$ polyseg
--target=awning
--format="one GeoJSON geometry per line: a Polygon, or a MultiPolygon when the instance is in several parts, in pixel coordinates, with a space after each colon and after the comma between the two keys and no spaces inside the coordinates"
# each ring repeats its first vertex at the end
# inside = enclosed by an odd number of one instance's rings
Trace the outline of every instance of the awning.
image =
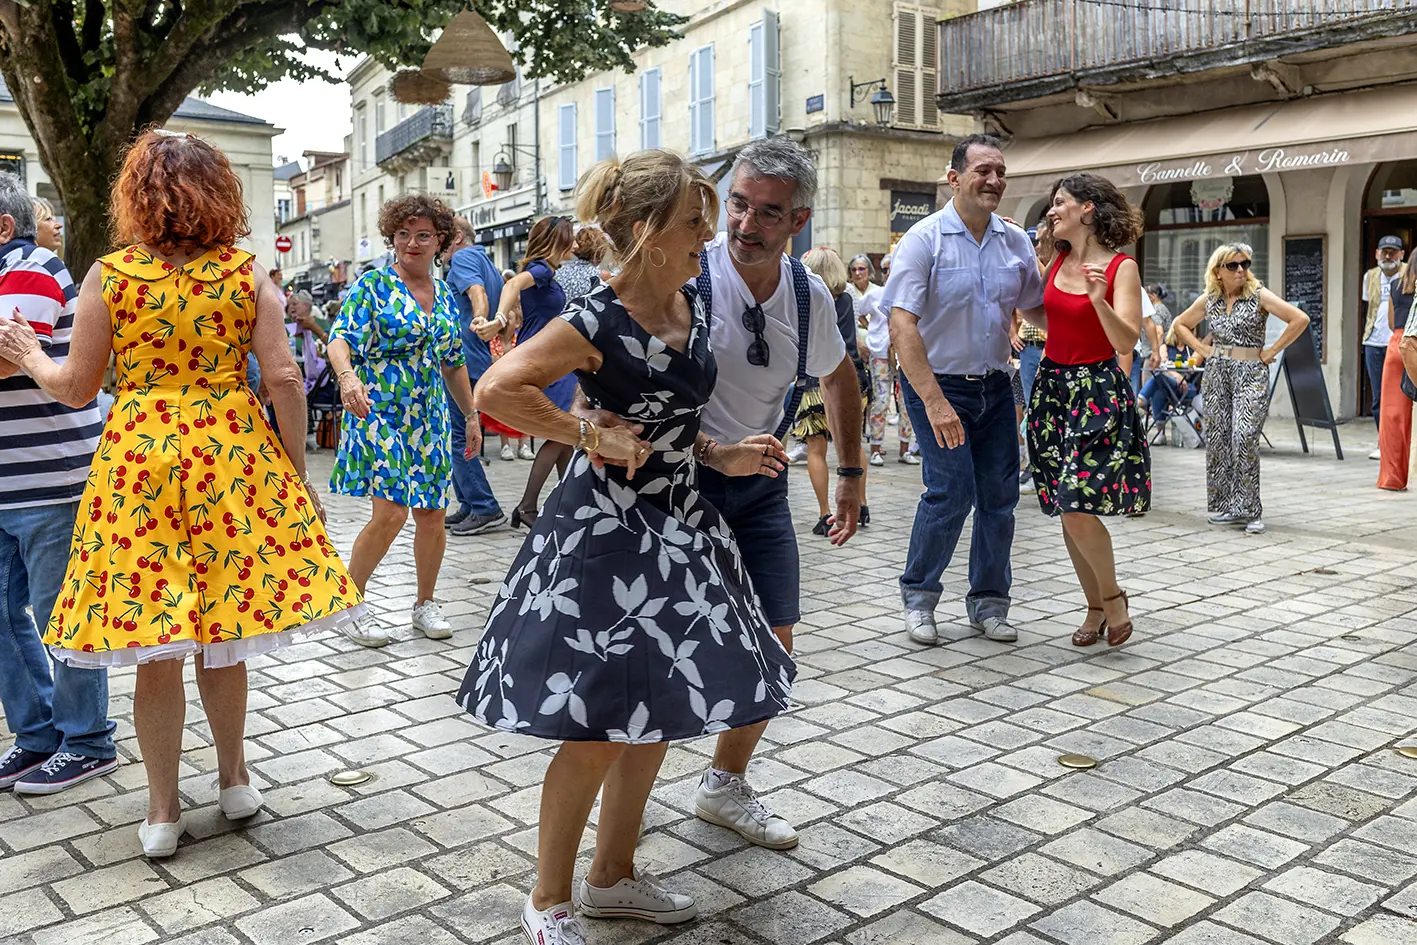
{"type": "Polygon", "coordinates": [[[1074,170],[1097,171],[1121,186],[1142,186],[1169,182],[1417,158],[1417,88],[1397,86],[1132,123],[1046,138],[1019,140],[1005,149],[1010,196],[1045,193],[1054,179],[1074,170]]]}

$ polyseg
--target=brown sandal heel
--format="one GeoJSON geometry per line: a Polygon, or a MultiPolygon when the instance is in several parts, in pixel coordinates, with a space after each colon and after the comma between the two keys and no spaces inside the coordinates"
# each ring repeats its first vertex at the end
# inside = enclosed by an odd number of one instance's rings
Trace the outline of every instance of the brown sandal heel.
{"type": "MultiPolygon", "coordinates": [[[[1090,630],[1086,628],[1079,628],[1072,636],[1071,641],[1073,645],[1081,647],[1090,646],[1098,642],[1101,636],[1107,629],[1105,617],[1096,630],[1090,630]]],[[[1103,608],[1088,606],[1088,612],[1102,612],[1103,608]]]]}
{"type": "MultiPolygon", "coordinates": [[[[1109,647],[1119,646],[1126,642],[1133,633],[1133,624],[1128,613],[1129,618],[1126,623],[1120,626],[1106,628],[1106,639],[1109,647]]],[[[1105,598],[1106,603],[1121,598],[1125,606],[1129,607],[1128,593],[1124,590],[1114,597],[1105,598]]]]}

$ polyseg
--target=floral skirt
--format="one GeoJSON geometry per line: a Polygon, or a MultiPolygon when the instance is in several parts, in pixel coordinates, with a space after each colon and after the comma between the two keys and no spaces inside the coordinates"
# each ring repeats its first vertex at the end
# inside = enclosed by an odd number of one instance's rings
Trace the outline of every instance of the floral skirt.
{"type": "Polygon", "coordinates": [[[1149,447],[1130,383],[1114,358],[1094,363],[1066,365],[1043,358],[1034,385],[1026,423],[1029,457],[1040,505],[1048,515],[1077,512],[1108,516],[1144,512],[1150,509],[1151,484],[1149,447]]]}

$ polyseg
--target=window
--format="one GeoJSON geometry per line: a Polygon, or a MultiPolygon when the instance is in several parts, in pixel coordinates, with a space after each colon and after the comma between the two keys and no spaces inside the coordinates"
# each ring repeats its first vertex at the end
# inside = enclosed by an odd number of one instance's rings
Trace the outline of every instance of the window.
{"type": "Polygon", "coordinates": [[[690,59],[690,154],[697,155],[711,153],[715,148],[714,81],[714,48],[711,44],[692,51],[690,59]]]}
{"type": "Polygon", "coordinates": [[[367,192],[361,192],[360,197],[360,222],[359,231],[362,238],[367,238],[369,232],[368,221],[367,192]]]}
{"type": "Polygon", "coordinates": [[[615,96],[613,87],[595,89],[594,109],[595,129],[595,160],[599,161],[614,155],[616,150],[615,129],[615,96]]]}
{"type": "Polygon", "coordinates": [[[473,141],[471,147],[471,163],[472,171],[475,181],[475,187],[480,187],[482,174],[481,163],[481,146],[480,141],[473,141]]]}
{"type": "Polygon", "coordinates": [[[575,103],[569,103],[558,106],[558,186],[561,191],[574,190],[578,179],[577,162],[577,142],[576,137],[577,107],[575,103]]]}
{"type": "Polygon", "coordinates": [[[939,113],[935,101],[937,89],[937,39],[935,13],[912,5],[896,3],[894,13],[895,52],[892,73],[896,103],[893,123],[895,127],[934,131],[939,129],[939,113]]]}
{"type": "Polygon", "coordinates": [[[385,97],[381,91],[375,95],[375,134],[382,134],[386,129],[385,97]]]}
{"type": "Polygon", "coordinates": [[[336,169],[335,174],[335,186],[336,200],[342,199],[343,194],[342,173],[341,169],[336,169]]]}
{"type": "Polygon", "coordinates": [[[277,216],[278,222],[284,222],[290,218],[291,210],[291,201],[287,198],[282,198],[277,201],[277,216]]]}
{"type": "Polygon", "coordinates": [[[764,9],[764,19],[750,27],[749,135],[751,139],[763,138],[778,131],[780,126],[780,105],[781,79],[778,13],[764,9]]]}
{"type": "Polygon", "coordinates": [[[661,69],[657,67],[644,71],[640,77],[640,149],[660,148],[662,144],[661,139],[661,69]]]}
{"type": "Polygon", "coordinates": [[[297,260],[299,262],[304,262],[307,258],[306,233],[300,233],[299,250],[297,260]]]}
{"type": "Polygon", "coordinates": [[[362,102],[358,110],[357,127],[359,166],[361,170],[368,168],[369,164],[368,132],[367,113],[362,102]]]}
{"type": "Polygon", "coordinates": [[[476,127],[481,121],[483,108],[482,95],[482,87],[476,85],[468,92],[463,117],[464,123],[470,127],[476,127]]]}
{"type": "Polygon", "coordinates": [[[396,108],[397,121],[402,122],[406,116],[406,106],[404,102],[398,101],[396,108]]]}

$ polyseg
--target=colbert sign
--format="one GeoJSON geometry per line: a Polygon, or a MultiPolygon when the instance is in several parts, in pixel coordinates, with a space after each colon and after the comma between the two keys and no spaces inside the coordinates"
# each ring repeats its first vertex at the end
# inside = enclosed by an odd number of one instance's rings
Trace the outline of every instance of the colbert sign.
{"type": "Polygon", "coordinates": [[[935,194],[925,193],[890,191],[890,232],[895,233],[905,233],[912,226],[935,212],[935,194]]]}
{"type": "Polygon", "coordinates": [[[1254,152],[1242,152],[1226,156],[1177,162],[1152,162],[1136,165],[1136,171],[1140,184],[1151,184],[1229,176],[1230,177],[1318,167],[1338,166],[1352,162],[1351,152],[1343,148],[1334,147],[1319,150],[1286,148],[1269,148],[1254,152]]]}

